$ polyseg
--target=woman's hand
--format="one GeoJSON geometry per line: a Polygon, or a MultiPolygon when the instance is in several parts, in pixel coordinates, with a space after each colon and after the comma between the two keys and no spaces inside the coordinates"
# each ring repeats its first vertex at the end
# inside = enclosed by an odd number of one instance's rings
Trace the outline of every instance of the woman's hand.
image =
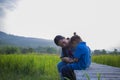
{"type": "Polygon", "coordinates": [[[62,60],[63,61],[69,63],[71,63],[75,61],[71,58],[67,57],[63,57],[62,60]]]}

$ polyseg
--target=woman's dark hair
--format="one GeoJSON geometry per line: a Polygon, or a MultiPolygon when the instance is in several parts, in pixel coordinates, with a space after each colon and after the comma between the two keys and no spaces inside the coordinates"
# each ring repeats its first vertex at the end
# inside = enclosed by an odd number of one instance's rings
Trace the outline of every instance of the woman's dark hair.
{"type": "Polygon", "coordinates": [[[54,43],[59,46],[58,43],[61,39],[65,39],[66,38],[60,35],[57,35],[54,39],[54,43]]]}
{"type": "Polygon", "coordinates": [[[70,42],[72,43],[74,41],[80,41],[78,42],[82,41],[81,37],[76,34],[76,32],[73,33],[75,34],[71,37],[70,42]]]}

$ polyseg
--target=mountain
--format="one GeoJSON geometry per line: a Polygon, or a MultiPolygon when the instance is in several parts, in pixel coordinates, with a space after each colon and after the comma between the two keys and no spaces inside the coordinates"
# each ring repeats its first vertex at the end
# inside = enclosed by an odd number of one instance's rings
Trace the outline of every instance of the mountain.
{"type": "Polygon", "coordinates": [[[48,46],[52,47],[56,47],[56,46],[52,40],[48,40],[39,38],[25,37],[19,36],[8,34],[4,32],[1,32],[0,30],[0,46],[10,45],[11,46],[25,47],[37,48],[38,47],[48,47],[48,46]]]}

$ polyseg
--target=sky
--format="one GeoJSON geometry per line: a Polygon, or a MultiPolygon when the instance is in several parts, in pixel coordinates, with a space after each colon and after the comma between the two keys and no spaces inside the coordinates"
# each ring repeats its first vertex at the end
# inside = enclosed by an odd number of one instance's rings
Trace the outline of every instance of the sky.
{"type": "MultiPolygon", "coordinates": [[[[113,48],[118,47],[120,46],[120,35],[119,37],[120,32],[119,27],[120,29],[120,0],[18,0],[14,6],[14,9],[3,9],[5,14],[4,16],[0,21],[2,25],[1,27],[0,25],[0,30],[9,34],[12,34],[22,36],[31,37],[48,39],[53,40],[56,35],[62,35],[66,37],[70,37],[74,34],[72,33],[75,32],[79,35],[80,35],[83,40],[92,48],[90,49],[109,49],[113,48]]],[[[13,4],[15,0],[12,0],[13,4]]],[[[0,0],[0,4],[2,1],[3,0],[0,0]]]]}

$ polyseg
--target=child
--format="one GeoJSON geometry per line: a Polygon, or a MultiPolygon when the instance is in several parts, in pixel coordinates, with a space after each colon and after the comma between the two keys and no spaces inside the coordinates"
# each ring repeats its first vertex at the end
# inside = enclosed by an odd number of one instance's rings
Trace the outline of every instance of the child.
{"type": "Polygon", "coordinates": [[[74,53],[73,54],[74,58],[72,62],[74,62],[65,66],[61,69],[62,75],[64,77],[66,77],[70,79],[71,80],[76,80],[75,77],[74,70],[84,70],[90,66],[91,62],[90,48],[86,45],[86,42],[83,42],[81,38],[79,38],[81,37],[75,34],[77,33],[74,33],[74,36],[72,36],[70,41],[71,47],[75,49],[74,53]]]}
{"type": "Polygon", "coordinates": [[[90,49],[86,44],[86,42],[82,41],[83,40],[79,37],[81,36],[79,36],[75,34],[73,34],[75,35],[71,37],[71,46],[75,48],[75,51],[73,55],[74,57],[74,62],[76,62],[70,65],[71,66],[73,70],[81,70],[85,69],[89,67],[91,63],[91,53],[90,49]]]}

